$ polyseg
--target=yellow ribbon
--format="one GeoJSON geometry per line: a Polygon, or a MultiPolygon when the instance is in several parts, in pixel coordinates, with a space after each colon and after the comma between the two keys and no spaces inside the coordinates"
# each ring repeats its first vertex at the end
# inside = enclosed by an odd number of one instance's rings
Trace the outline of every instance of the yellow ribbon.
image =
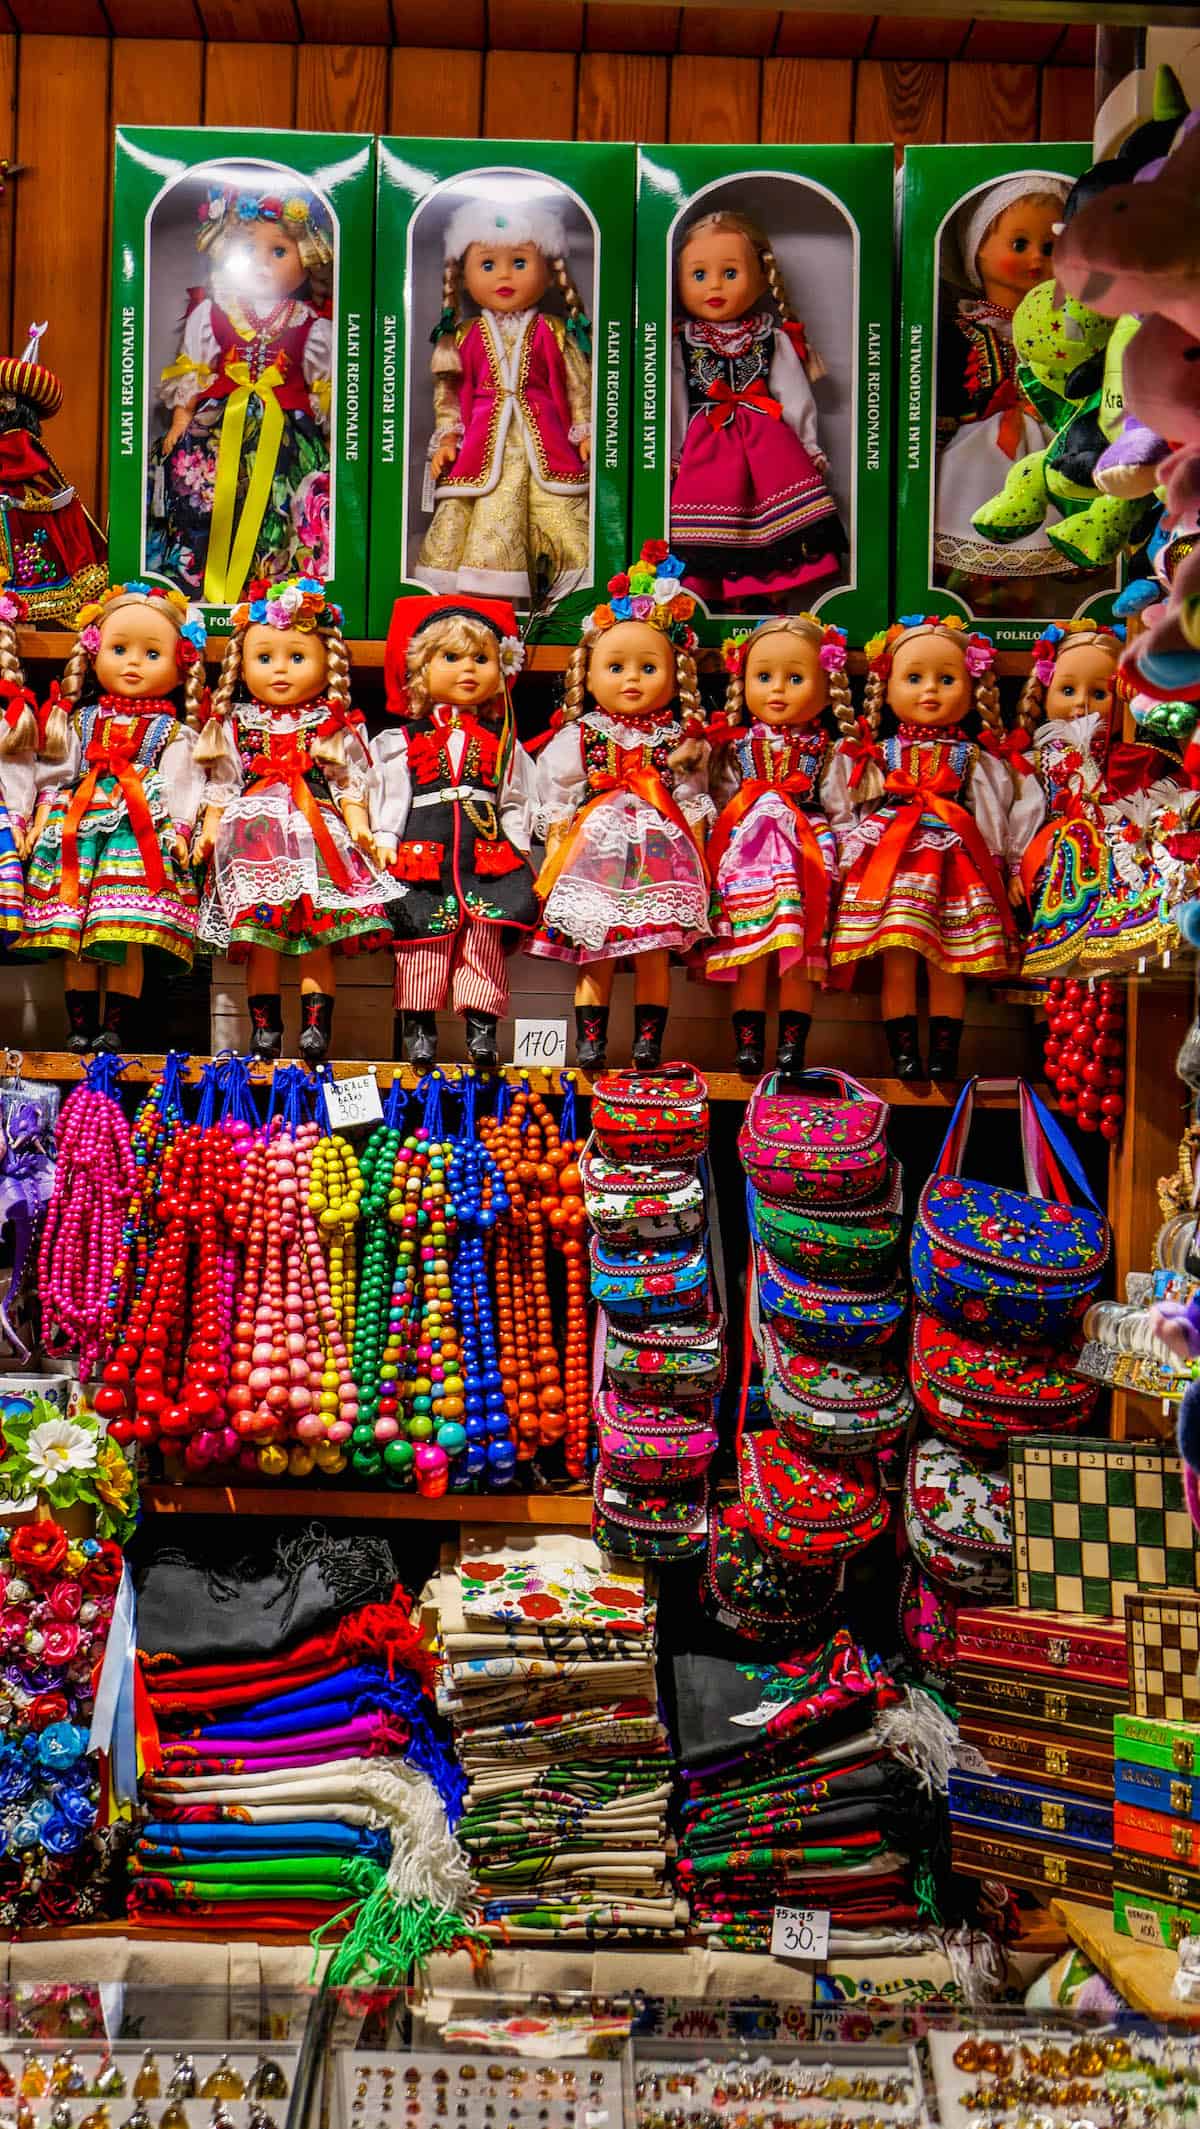
{"type": "Polygon", "coordinates": [[[238,599],[251,570],[261,527],[268,507],[285,420],[275,389],[284,382],[281,370],[273,363],[254,381],[245,361],[228,364],[227,373],[237,386],[227,400],[218,452],[208,554],[203,590],[204,601],[217,605],[230,605],[238,599]],[[260,400],[263,412],[257,447],[235,536],[234,522],[246,416],[252,396],[260,400]]]}

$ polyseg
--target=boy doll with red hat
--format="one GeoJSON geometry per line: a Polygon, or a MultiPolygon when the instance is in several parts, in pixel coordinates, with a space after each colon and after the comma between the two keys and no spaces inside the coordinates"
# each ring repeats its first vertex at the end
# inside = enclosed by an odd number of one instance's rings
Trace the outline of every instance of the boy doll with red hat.
{"type": "Polygon", "coordinates": [[[516,740],[507,688],[524,661],[513,608],[508,602],[447,596],[406,597],[395,603],[387,640],[385,674],[388,710],[405,722],[372,742],[377,781],[373,825],[381,859],[408,890],[395,915],[395,1006],[404,1016],[404,1047],[408,1062],[423,1070],[437,1061],[437,1011],[450,1006],[466,1020],[468,1059],[484,1069],[497,1065],[496,1025],[509,1003],[506,953],[515,933],[532,931],[539,917],[529,853],[534,807],[534,773],[528,757],[516,740]]]}

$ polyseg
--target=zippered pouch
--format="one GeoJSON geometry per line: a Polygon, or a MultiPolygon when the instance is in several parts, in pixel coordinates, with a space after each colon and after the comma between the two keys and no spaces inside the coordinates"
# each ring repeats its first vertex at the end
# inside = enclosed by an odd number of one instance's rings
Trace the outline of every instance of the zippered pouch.
{"type": "Polygon", "coordinates": [[[748,1104],[737,1144],[747,1178],[757,1192],[772,1199],[812,1205],[844,1205],[877,1199],[885,1189],[890,1161],[886,1139],[889,1107],[849,1074],[816,1070],[785,1080],[777,1073],[768,1074],[756,1087],[748,1104]]]}
{"type": "Polygon", "coordinates": [[[892,1274],[902,1229],[902,1180],[899,1162],[891,1161],[885,1187],[878,1200],[860,1206],[815,1208],[778,1201],[755,1193],[754,1214],[759,1237],[779,1263],[823,1283],[866,1288],[884,1283],[892,1274]]]}
{"type": "Polygon", "coordinates": [[[627,1250],[677,1241],[695,1235],[703,1227],[705,1216],[704,1194],[696,1161],[623,1163],[614,1161],[604,1154],[593,1136],[579,1160],[584,1205],[590,1225],[609,1248],[627,1250]]]}
{"type": "Polygon", "coordinates": [[[669,1063],[653,1071],[620,1070],[604,1073],[594,1083],[592,1093],[592,1127],[605,1152],[611,1159],[636,1162],[644,1158],[648,1147],[667,1160],[694,1158],[705,1152],[709,1134],[707,1083],[688,1063],[669,1063]]]}
{"type": "Polygon", "coordinates": [[[912,1410],[912,1394],[903,1371],[885,1361],[826,1359],[789,1349],[783,1342],[774,1323],[765,1321],[762,1327],[762,1386],[773,1421],[788,1444],[814,1456],[843,1456],[877,1449],[904,1436],[912,1410]]]}
{"type": "Polygon", "coordinates": [[[990,1470],[950,1444],[931,1438],[917,1445],[910,1459],[904,1494],[905,1531],[913,1557],[929,1576],[958,1597],[996,1597],[1012,1594],[1012,1529],[1008,1472],[990,1470]]]}
{"type": "Polygon", "coordinates": [[[629,1255],[614,1251],[598,1237],[593,1237],[590,1253],[592,1297],[608,1316],[644,1321],[709,1313],[711,1284],[705,1240],[640,1249],[629,1255]]]}
{"type": "Polygon", "coordinates": [[[887,1526],[889,1508],[870,1458],[848,1458],[834,1465],[815,1462],[787,1446],[776,1431],[755,1434],[743,1433],[738,1445],[739,1495],[747,1526],[759,1542],[798,1560],[817,1560],[827,1564],[862,1549],[887,1526]]]}
{"type": "Polygon", "coordinates": [[[610,1389],[599,1393],[595,1401],[598,1446],[603,1467],[616,1481],[628,1480],[636,1484],[675,1483],[701,1477],[708,1469],[719,1442],[710,1404],[708,1415],[683,1413],[670,1406],[639,1404],[610,1389]]]}
{"type": "Polygon", "coordinates": [[[609,1383],[632,1400],[653,1403],[669,1401],[678,1410],[685,1399],[689,1409],[709,1408],[723,1386],[725,1375],[724,1327],[718,1314],[707,1314],[690,1321],[641,1324],[628,1321],[606,1321],[603,1331],[604,1364],[609,1383]]]}
{"type": "Polygon", "coordinates": [[[665,1561],[693,1558],[703,1551],[707,1537],[708,1487],[706,1477],[669,1490],[659,1487],[636,1487],[606,1471],[603,1464],[597,1466],[593,1487],[592,1538],[602,1549],[621,1557],[665,1561]]]}
{"type": "Polygon", "coordinates": [[[1063,1367],[1053,1348],[999,1347],[965,1335],[919,1308],[914,1314],[909,1370],[916,1403],[940,1436],[978,1454],[999,1453],[1013,1435],[1057,1431],[1073,1433],[1089,1424],[1101,1387],[1063,1367]]]}

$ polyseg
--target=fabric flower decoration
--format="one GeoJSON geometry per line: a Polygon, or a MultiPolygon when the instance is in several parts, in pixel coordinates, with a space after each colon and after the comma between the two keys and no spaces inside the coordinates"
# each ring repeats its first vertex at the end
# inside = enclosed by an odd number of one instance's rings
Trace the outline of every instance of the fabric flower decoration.
{"type": "Polygon", "coordinates": [[[83,1585],[90,1593],[97,1594],[115,1592],[120,1582],[123,1569],[123,1558],[120,1547],[111,1540],[105,1540],[97,1546],[96,1553],[84,1564],[81,1577],[83,1585]]]}
{"type": "Polygon", "coordinates": [[[639,562],[629,573],[630,589],[634,594],[652,592],[655,582],[655,571],[639,562]]]}
{"type": "Polygon", "coordinates": [[[979,677],[992,669],[995,662],[995,649],[989,639],[973,634],[968,640],[965,653],[965,661],[968,673],[974,678],[979,677]]]}
{"type": "Polygon", "coordinates": [[[654,612],[655,602],[653,598],[646,594],[634,595],[630,603],[632,617],[636,620],[643,621],[650,619],[654,612]]]}
{"type": "Polygon", "coordinates": [[[656,566],[665,562],[671,553],[667,542],[662,540],[648,540],[643,545],[640,558],[642,562],[656,566]]]}
{"type": "Polygon", "coordinates": [[[68,1548],[67,1533],[55,1522],[43,1521],[20,1527],[12,1532],[9,1549],[13,1563],[24,1573],[40,1577],[54,1574],[65,1559],[68,1548]]]}
{"type": "Polygon", "coordinates": [[[677,576],[661,574],[655,580],[653,591],[655,603],[661,605],[669,604],[681,590],[681,579],[677,576]]]}
{"type": "Polygon", "coordinates": [[[611,601],[611,611],[614,621],[631,619],[633,612],[632,601],[630,597],[623,597],[611,601]]]}
{"type": "Polygon", "coordinates": [[[0,619],[14,626],[25,619],[28,610],[25,602],[18,594],[7,588],[0,592],[0,619]]]}
{"type": "Polygon", "coordinates": [[[83,1591],[77,1581],[60,1581],[51,1587],[46,1600],[51,1616],[57,1621],[70,1622],[78,1619],[83,1601],[83,1591]]]}
{"type": "Polygon", "coordinates": [[[610,596],[621,597],[628,595],[630,588],[630,580],[628,572],[620,572],[608,581],[607,589],[610,596]]]}
{"type": "Polygon", "coordinates": [[[724,639],[721,646],[722,663],[726,671],[733,675],[739,674],[743,669],[745,650],[749,632],[747,631],[724,639]]]}
{"type": "Polygon", "coordinates": [[[28,1477],[36,1485],[47,1488],[70,1471],[90,1468],[95,1461],[96,1445],[94,1436],[69,1420],[59,1418],[45,1421],[31,1430],[27,1439],[28,1477]]]}
{"type": "Polygon", "coordinates": [[[53,1668],[61,1668],[71,1663],[79,1652],[82,1636],[81,1629],[71,1622],[48,1622],[43,1631],[41,1654],[44,1663],[53,1668]]]}
{"type": "Polygon", "coordinates": [[[82,649],[90,656],[94,657],[99,650],[101,641],[100,627],[95,623],[90,623],[79,631],[79,642],[82,649]]]}
{"type": "Polygon", "coordinates": [[[525,649],[519,638],[514,636],[506,636],[501,639],[499,647],[499,662],[502,675],[507,679],[514,679],[522,670],[525,663],[525,649]]]}
{"type": "Polygon", "coordinates": [[[818,661],[823,670],[828,673],[844,671],[847,661],[847,641],[845,632],[830,625],[826,629],[818,655],[818,661]]]}

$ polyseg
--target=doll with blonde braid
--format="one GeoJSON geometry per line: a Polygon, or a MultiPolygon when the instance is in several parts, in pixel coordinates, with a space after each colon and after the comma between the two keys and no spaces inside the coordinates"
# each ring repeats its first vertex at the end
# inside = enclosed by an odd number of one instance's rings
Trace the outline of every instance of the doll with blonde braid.
{"type": "Polygon", "coordinates": [[[317,580],[301,578],[280,585],[252,584],[250,601],[236,609],[211,712],[196,751],[208,774],[207,804],[193,856],[207,867],[199,934],[208,946],[246,964],[252,1053],[273,1059],[282,1053],[281,959],[299,958],[301,1003],[300,1054],[311,1063],[325,1057],[330,1043],[337,957],[391,944],[391,925],[384,905],[404,891],[388,879],[377,859],[369,818],[370,763],[361,713],[351,707],[349,662],[341,630],[341,613],[317,580]]]}
{"type": "Polygon", "coordinates": [[[830,955],[834,970],[882,955],[884,1024],[897,1077],[908,1080],[924,1077],[917,1018],[917,965],[924,959],[929,973],[929,1077],[942,1081],[956,1078],[967,977],[999,978],[1014,972],[1017,958],[1016,934],[1005,873],[1011,794],[991,641],[967,631],[958,616],[906,616],[867,644],[866,724],[877,734],[886,708],[894,726],[870,753],[843,742],[826,801],[839,836],[845,873],[830,955]],[[974,712],[991,746],[980,745],[965,729],[974,712]]]}
{"type": "Polygon", "coordinates": [[[16,628],[26,615],[25,603],[18,594],[7,588],[0,590],[0,934],[19,933],[22,928],[25,894],[22,853],[35,808],[38,751],[41,726],[36,699],[26,686],[18,650],[16,628]]]}
{"type": "Polygon", "coordinates": [[[634,1064],[643,1069],[658,1065],[667,1017],[671,953],[685,954],[709,934],[709,884],[700,840],[715,811],[707,790],[708,753],[694,667],[693,599],[680,588],[680,564],[663,542],[647,542],[633,568],[610,581],[608,601],[589,616],[582,641],[571,654],[558,726],[538,759],[537,822],[548,852],[536,885],[542,903],[541,924],[528,950],[534,955],[568,961],[580,968],[575,994],[578,1063],[594,1071],[606,1063],[609,1008],[618,961],[633,961],[635,997],[634,1064]]]}
{"type": "Polygon", "coordinates": [[[26,898],[18,951],[66,954],[67,1048],[120,1050],[127,1001],[142,994],[144,949],[155,949],[188,967],[197,943],[197,898],[189,863],[189,844],[204,790],[193,721],[204,691],[204,623],[179,592],[132,581],[80,610],[76,642],[43,714],[37,810],[26,839],[26,898]]]}
{"type": "Polygon", "coordinates": [[[446,226],[442,313],[433,340],[434,415],[424,502],[434,514],[419,553],[415,574],[434,593],[482,594],[527,605],[534,598],[560,599],[588,576],[592,386],[590,324],[568,267],[566,228],[548,204],[497,205],[483,199],[460,206],[446,226]],[[554,295],[561,301],[564,316],[549,306],[554,295]],[[459,315],[464,294],[474,309],[459,315]]]}
{"type": "Polygon", "coordinates": [[[802,1070],[816,984],[824,976],[838,870],[837,842],[821,803],[821,784],[833,750],[827,713],[834,708],[840,730],[853,731],[855,719],[846,672],[846,634],[808,614],[770,618],[722,647],[727,674],[726,715],[731,731],[712,757],[712,792],[722,808],[706,849],[713,889],[713,939],[704,951],[706,976],[735,984],[732,1003],[737,1070],[758,1076],[764,1065],[767,986],[773,967],[779,974],[778,1068],[788,1074],[802,1070]]]}
{"type": "Polygon", "coordinates": [[[685,583],[713,609],[800,605],[796,594],[837,578],[846,544],[820,443],[813,385],[826,373],[793,310],[771,242],[764,232],[739,212],[703,213],[685,228],[677,253],[677,308],[672,344],[672,433],[671,544],[685,559],[685,583]]]}

